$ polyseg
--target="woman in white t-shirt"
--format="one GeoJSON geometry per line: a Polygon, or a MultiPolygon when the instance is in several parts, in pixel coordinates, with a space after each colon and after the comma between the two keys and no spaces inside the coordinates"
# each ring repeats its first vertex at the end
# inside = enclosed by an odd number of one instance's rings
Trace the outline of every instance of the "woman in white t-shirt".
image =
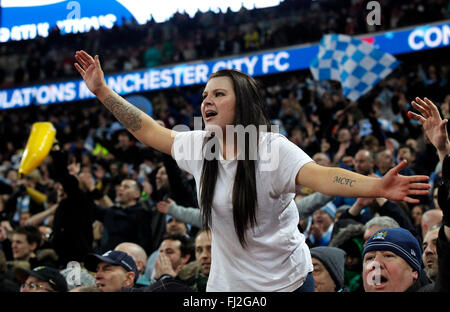
{"type": "Polygon", "coordinates": [[[280,134],[268,132],[269,122],[264,113],[264,100],[256,82],[252,77],[234,70],[222,70],[211,75],[204,89],[201,109],[206,131],[193,131],[179,132],[165,128],[122,98],[106,85],[98,57],[93,58],[84,51],[76,51],[76,66],[89,89],[139,141],[157,150],[173,156],[180,167],[193,175],[196,181],[199,204],[201,208],[204,222],[212,230],[212,263],[206,291],[292,291],[299,290],[314,291],[311,275],[313,268],[310,254],[303,235],[297,229],[299,218],[294,199],[296,185],[303,185],[328,195],[350,197],[383,197],[393,200],[414,203],[418,201],[408,196],[428,194],[429,184],[419,182],[428,180],[427,176],[401,176],[397,174],[405,165],[404,161],[381,178],[368,177],[335,167],[324,167],[317,164],[299,148],[280,134]]]}

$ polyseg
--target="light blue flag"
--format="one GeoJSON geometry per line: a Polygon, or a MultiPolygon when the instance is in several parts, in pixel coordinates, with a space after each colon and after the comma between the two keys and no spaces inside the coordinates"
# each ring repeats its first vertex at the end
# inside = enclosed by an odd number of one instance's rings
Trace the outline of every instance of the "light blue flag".
{"type": "Polygon", "coordinates": [[[370,44],[361,40],[346,35],[336,34],[331,35],[325,35],[322,39],[319,46],[319,53],[310,64],[310,69],[315,80],[335,80],[341,82],[345,97],[353,101],[357,100],[363,95],[369,91],[381,80],[390,74],[400,63],[395,57],[388,53],[381,51],[370,44]]]}

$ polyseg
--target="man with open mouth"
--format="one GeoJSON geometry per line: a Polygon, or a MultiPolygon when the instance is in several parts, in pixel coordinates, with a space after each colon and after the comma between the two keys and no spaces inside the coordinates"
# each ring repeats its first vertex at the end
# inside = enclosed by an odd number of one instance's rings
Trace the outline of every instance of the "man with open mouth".
{"type": "Polygon", "coordinates": [[[382,229],[378,231],[367,241],[363,253],[363,281],[365,292],[402,292],[422,287],[429,283],[422,268],[421,249],[418,241],[408,230],[401,228],[394,228],[390,229],[382,229]]]}

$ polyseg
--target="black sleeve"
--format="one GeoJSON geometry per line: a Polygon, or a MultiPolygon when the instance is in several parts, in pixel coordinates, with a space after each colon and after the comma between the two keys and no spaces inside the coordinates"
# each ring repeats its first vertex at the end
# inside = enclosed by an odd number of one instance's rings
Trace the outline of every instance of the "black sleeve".
{"type": "Polygon", "coordinates": [[[163,162],[167,173],[170,187],[174,201],[178,204],[187,207],[197,207],[197,202],[194,196],[192,189],[185,176],[173,158],[169,156],[164,154],[163,158],[163,162]]]}
{"type": "Polygon", "coordinates": [[[81,191],[79,188],[79,183],[76,177],[70,174],[69,173],[67,167],[67,153],[60,151],[52,151],[51,154],[53,161],[53,166],[51,170],[51,175],[53,179],[61,183],[63,187],[65,192],[68,196],[73,195],[71,196],[76,196],[80,195],[81,191]]]}
{"type": "Polygon", "coordinates": [[[385,145],[384,144],[386,138],[386,135],[380,125],[379,121],[374,117],[369,117],[368,119],[371,125],[372,129],[372,135],[376,137],[381,145],[385,145]]]}
{"type": "Polygon", "coordinates": [[[95,142],[98,143],[104,147],[111,153],[115,156],[116,150],[116,148],[114,144],[109,140],[102,138],[97,138],[99,137],[95,138],[95,142]]]}
{"type": "Polygon", "coordinates": [[[4,204],[4,209],[0,213],[0,221],[6,220],[11,221],[16,211],[17,204],[17,200],[18,198],[26,193],[26,189],[24,185],[22,185],[17,188],[17,190],[10,195],[4,204]]]}
{"type": "Polygon", "coordinates": [[[137,223],[138,239],[138,244],[145,250],[147,254],[151,253],[153,248],[152,243],[153,242],[152,238],[151,215],[149,211],[145,209],[140,209],[138,213],[137,223]]]}
{"type": "Polygon", "coordinates": [[[439,231],[437,242],[438,266],[438,273],[435,287],[435,291],[444,292],[450,292],[450,243],[447,239],[444,229],[444,224],[439,231]]]}
{"type": "MultiPolygon", "coordinates": [[[[98,205],[94,205],[94,219],[100,221],[100,222],[104,222],[104,220],[107,209],[99,206],[98,205]]],[[[108,209],[110,209],[109,207],[108,209]]]]}
{"type": "Polygon", "coordinates": [[[420,128],[413,125],[410,120],[407,114],[408,110],[402,110],[401,112],[401,116],[403,121],[403,125],[408,129],[409,136],[413,138],[415,138],[419,137],[420,134],[421,136],[422,130],[420,126],[420,128]]]}
{"type": "Polygon", "coordinates": [[[0,181],[0,194],[11,194],[13,192],[13,188],[8,184],[5,182],[1,180],[0,181]]]}
{"type": "Polygon", "coordinates": [[[356,216],[353,215],[349,213],[350,208],[349,208],[343,212],[339,218],[339,220],[344,219],[352,219],[360,223],[362,223],[362,219],[361,214],[359,214],[356,216]]]}
{"type": "Polygon", "coordinates": [[[87,193],[88,198],[92,200],[97,200],[101,199],[104,195],[103,192],[96,188],[92,191],[87,193]]]}
{"type": "Polygon", "coordinates": [[[7,261],[11,261],[14,260],[11,245],[12,245],[10,240],[9,239],[5,239],[4,241],[0,243],[0,251],[1,249],[4,253],[5,257],[7,261]]]}

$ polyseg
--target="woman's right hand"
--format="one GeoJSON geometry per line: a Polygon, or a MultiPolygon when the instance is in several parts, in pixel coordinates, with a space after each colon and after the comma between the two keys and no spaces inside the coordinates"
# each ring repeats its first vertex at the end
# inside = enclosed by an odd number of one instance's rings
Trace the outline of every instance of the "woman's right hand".
{"type": "Polygon", "coordinates": [[[88,88],[93,94],[97,95],[102,88],[107,86],[104,78],[104,74],[101,68],[99,58],[96,54],[95,59],[83,50],[82,50],[80,51],[76,51],[75,57],[78,63],[73,64],[78,71],[82,77],[86,84],[88,88]]]}
{"type": "Polygon", "coordinates": [[[105,81],[103,72],[101,68],[99,59],[97,55],[93,59],[89,54],[84,51],[77,51],[75,56],[78,63],[74,64],[80,74],[85,82],[88,88],[109,111],[114,115],[116,119],[142,143],[150,147],[166,154],[171,155],[172,147],[177,132],[173,130],[163,127],[159,124],[150,116],[144,113],[138,108],[124,99],[112,89],[108,87],[105,81]]]}

